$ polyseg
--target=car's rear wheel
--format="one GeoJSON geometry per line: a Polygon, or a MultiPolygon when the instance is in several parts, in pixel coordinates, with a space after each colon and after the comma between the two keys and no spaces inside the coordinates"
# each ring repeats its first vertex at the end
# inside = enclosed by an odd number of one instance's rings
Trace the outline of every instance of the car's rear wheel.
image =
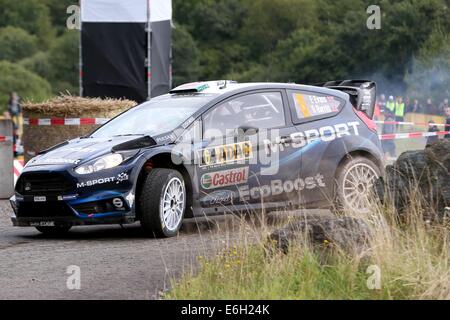
{"type": "Polygon", "coordinates": [[[172,237],[176,235],[181,227],[185,212],[186,206],[186,190],[183,177],[178,171],[169,169],[161,169],[157,168],[152,170],[146,178],[139,201],[140,211],[141,216],[140,219],[141,225],[148,234],[160,237],[172,237]]]}
{"type": "Polygon", "coordinates": [[[67,233],[68,233],[71,228],[70,226],[37,226],[39,227],[35,227],[38,231],[46,235],[63,235],[67,233]]]}
{"type": "Polygon", "coordinates": [[[336,174],[336,196],[335,209],[338,211],[350,211],[360,213],[366,213],[369,211],[371,202],[374,196],[374,184],[381,174],[379,167],[371,160],[365,157],[357,156],[359,157],[350,158],[341,165],[336,174]]]}

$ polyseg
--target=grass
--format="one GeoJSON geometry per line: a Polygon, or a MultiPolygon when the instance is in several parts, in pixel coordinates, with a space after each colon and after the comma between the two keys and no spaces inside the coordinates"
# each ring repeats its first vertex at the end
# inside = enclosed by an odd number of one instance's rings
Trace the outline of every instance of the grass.
{"type": "MultiPolygon", "coordinates": [[[[266,241],[268,233],[276,226],[251,227],[252,231],[251,235],[247,232],[249,228],[248,223],[237,235],[238,239],[234,244],[230,244],[216,255],[209,258],[199,257],[197,271],[187,271],[180,279],[172,281],[172,288],[163,298],[170,299],[298,299],[306,300],[331,299],[450,299],[450,244],[448,236],[448,225],[446,221],[429,221],[425,216],[429,217],[429,212],[424,212],[419,200],[414,200],[411,204],[406,216],[401,220],[391,205],[375,205],[370,214],[362,217],[370,226],[374,238],[366,252],[358,256],[347,254],[340,250],[333,248],[332,253],[324,259],[323,252],[304,241],[292,245],[291,249],[286,255],[277,251],[266,241]],[[373,267],[380,269],[380,288],[376,289],[367,285],[373,277],[373,267]]],[[[334,246],[329,243],[324,243],[321,247],[334,246]]]]}

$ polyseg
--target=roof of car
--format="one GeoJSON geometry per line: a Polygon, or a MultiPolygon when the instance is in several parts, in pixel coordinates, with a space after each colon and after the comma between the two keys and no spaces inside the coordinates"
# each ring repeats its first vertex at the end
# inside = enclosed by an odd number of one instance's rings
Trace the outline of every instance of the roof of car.
{"type": "Polygon", "coordinates": [[[181,85],[171,90],[170,93],[175,94],[193,94],[197,93],[206,94],[214,94],[221,95],[232,92],[246,91],[245,89],[255,90],[260,89],[267,89],[271,88],[275,89],[293,89],[319,92],[325,94],[331,94],[343,97],[347,94],[336,90],[321,87],[291,83],[276,83],[266,82],[244,83],[240,83],[230,80],[218,80],[216,81],[194,82],[181,85]]]}

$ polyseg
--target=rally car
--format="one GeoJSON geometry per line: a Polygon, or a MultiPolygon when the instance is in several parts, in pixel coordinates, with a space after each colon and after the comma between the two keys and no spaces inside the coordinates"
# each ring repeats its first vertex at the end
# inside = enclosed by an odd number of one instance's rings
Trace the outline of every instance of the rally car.
{"type": "Polygon", "coordinates": [[[375,125],[372,120],[377,86],[372,81],[357,80],[329,82],[312,86],[292,84],[262,83],[239,84],[232,81],[219,81],[192,83],[175,88],[170,93],[150,100],[119,115],[89,135],[68,141],[44,151],[27,163],[16,185],[15,194],[10,201],[14,211],[12,221],[15,226],[32,226],[44,233],[64,233],[74,226],[106,224],[129,224],[138,221],[149,235],[168,237],[176,235],[184,218],[235,212],[284,209],[329,207],[363,212],[368,209],[368,202],[373,184],[382,172],[382,153],[375,125]]]}

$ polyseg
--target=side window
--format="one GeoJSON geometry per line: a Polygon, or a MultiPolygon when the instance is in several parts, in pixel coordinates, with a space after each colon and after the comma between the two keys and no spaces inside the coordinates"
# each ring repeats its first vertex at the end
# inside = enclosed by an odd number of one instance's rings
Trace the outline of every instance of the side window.
{"type": "Polygon", "coordinates": [[[280,127],[285,125],[285,119],[282,96],[280,92],[262,92],[241,96],[230,100],[215,107],[204,116],[204,138],[210,138],[228,135],[238,128],[247,127],[251,127],[260,129],[264,129],[280,127]]]}
{"type": "Polygon", "coordinates": [[[289,91],[288,93],[291,107],[291,111],[294,122],[298,123],[301,122],[318,119],[325,117],[332,116],[340,112],[344,104],[343,100],[334,96],[328,95],[323,95],[318,93],[294,91],[289,91]]]}

